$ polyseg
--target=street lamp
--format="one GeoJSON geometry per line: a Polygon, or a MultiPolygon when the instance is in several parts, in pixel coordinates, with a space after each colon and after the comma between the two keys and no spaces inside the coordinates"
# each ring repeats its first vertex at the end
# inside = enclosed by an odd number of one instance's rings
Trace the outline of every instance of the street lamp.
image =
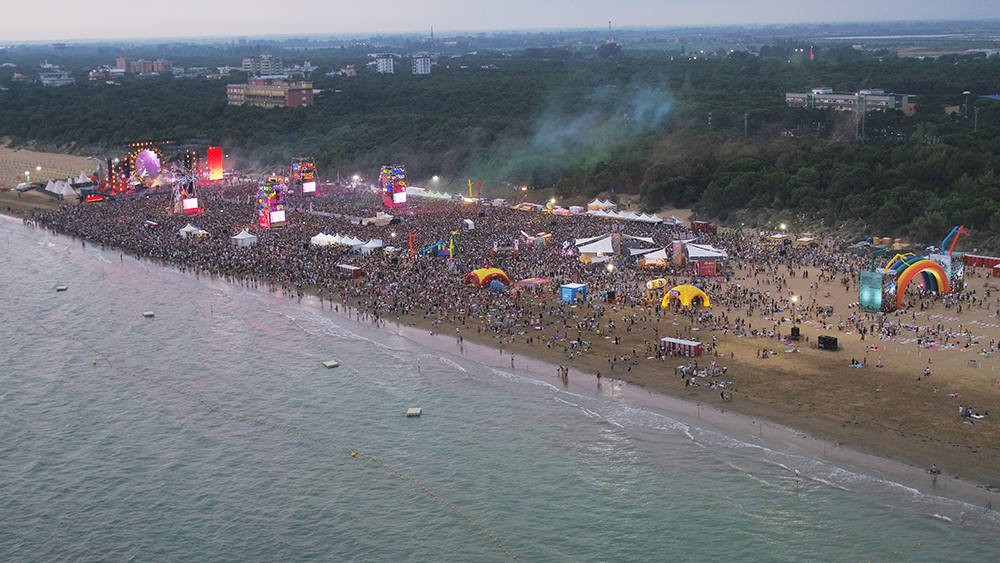
{"type": "Polygon", "coordinates": [[[781,223],[783,224],[780,224],[780,228],[783,232],[786,230],[787,226],[785,223],[781,223]]]}

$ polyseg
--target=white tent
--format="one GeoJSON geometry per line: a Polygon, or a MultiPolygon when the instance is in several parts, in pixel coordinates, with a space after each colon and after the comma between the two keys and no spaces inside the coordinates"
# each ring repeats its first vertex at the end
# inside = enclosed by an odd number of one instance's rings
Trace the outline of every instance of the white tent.
{"type": "Polygon", "coordinates": [[[683,225],[683,221],[679,219],[674,216],[671,216],[670,218],[665,221],[670,225],[674,226],[678,226],[683,225]]]}
{"type": "Polygon", "coordinates": [[[579,247],[580,258],[586,261],[601,261],[609,259],[614,252],[612,240],[609,236],[579,247]]]}
{"type": "Polygon", "coordinates": [[[571,206],[570,205],[569,210],[572,215],[577,215],[584,214],[586,210],[586,208],[582,206],[571,206]]]}
{"type": "Polygon", "coordinates": [[[408,196],[423,197],[427,195],[427,191],[423,188],[418,187],[414,186],[407,186],[405,190],[406,195],[408,196]]]}
{"type": "Polygon", "coordinates": [[[360,247],[363,254],[371,254],[375,248],[382,248],[384,245],[382,239],[372,239],[360,247]]]}
{"type": "Polygon", "coordinates": [[[185,227],[178,230],[178,234],[183,238],[187,238],[189,235],[193,235],[200,230],[189,223],[185,227]]]}
{"type": "Polygon", "coordinates": [[[76,194],[75,190],[67,183],[64,181],[61,180],[54,182],[52,186],[45,189],[59,195],[66,196],[66,195],[75,196],[76,194]]]}
{"type": "Polygon", "coordinates": [[[351,246],[353,250],[356,250],[363,246],[366,242],[352,236],[350,237],[346,237],[342,239],[341,244],[351,246]]]}
{"type": "Polygon", "coordinates": [[[629,248],[629,256],[634,256],[642,254],[645,254],[659,250],[654,248],[646,248],[642,249],[638,248],[629,248]]]}
{"type": "Polygon", "coordinates": [[[592,242],[604,237],[608,235],[601,235],[597,236],[584,238],[579,238],[575,239],[574,246],[578,246],[592,242]]]}
{"type": "Polygon", "coordinates": [[[85,172],[81,171],[80,175],[78,177],[75,181],[75,183],[81,184],[85,183],[89,183],[92,181],[89,176],[87,176],[85,172]]]}
{"type": "Polygon", "coordinates": [[[724,251],[720,249],[717,249],[709,245],[698,245],[688,243],[686,246],[688,258],[692,260],[710,260],[727,258],[728,254],[724,251]]]}
{"type": "Polygon", "coordinates": [[[232,242],[237,246],[243,247],[246,246],[251,246],[256,244],[258,240],[258,237],[249,233],[245,228],[241,232],[231,238],[232,242]]]}
{"type": "Polygon", "coordinates": [[[44,189],[47,191],[53,192],[55,184],[54,180],[49,179],[44,189]]]}
{"type": "Polygon", "coordinates": [[[655,259],[662,260],[667,260],[668,256],[667,257],[666,247],[665,247],[644,255],[643,258],[647,260],[651,260],[655,259]]]}
{"type": "Polygon", "coordinates": [[[475,226],[474,222],[472,220],[468,219],[463,219],[462,222],[463,227],[468,230],[474,230],[475,226]]]}
{"type": "Polygon", "coordinates": [[[629,235],[622,235],[622,237],[640,241],[645,242],[649,244],[654,244],[654,241],[652,237],[645,237],[629,235]]]}
{"type": "Polygon", "coordinates": [[[332,241],[333,237],[324,233],[319,233],[310,239],[310,244],[314,246],[326,246],[334,244],[332,241]]]}
{"type": "Polygon", "coordinates": [[[328,244],[342,244],[343,238],[340,234],[336,234],[331,236],[327,234],[328,240],[328,244]]]}
{"type": "Polygon", "coordinates": [[[666,247],[648,253],[642,256],[638,261],[638,266],[648,267],[665,266],[667,265],[668,257],[666,247]]]}

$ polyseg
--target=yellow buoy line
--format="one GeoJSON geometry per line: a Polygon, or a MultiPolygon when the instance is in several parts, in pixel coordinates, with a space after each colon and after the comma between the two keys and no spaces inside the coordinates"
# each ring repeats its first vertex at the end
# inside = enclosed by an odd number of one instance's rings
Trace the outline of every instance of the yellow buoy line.
{"type": "MultiPolygon", "coordinates": [[[[22,317],[33,323],[49,334],[77,342],[101,357],[108,366],[124,375],[153,384],[198,401],[212,412],[220,413],[234,419],[238,419],[273,429],[283,430],[321,445],[348,452],[352,458],[366,458],[392,473],[416,486],[452,511],[465,519],[480,532],[489,538],[500,549],[506,554],[516,559],[517,556],[509,552],[507,548],[503,548],[498,538],[460,509],[439,496],[399,469],[394,467],[370,454],[351,449],[345,446],[333,444],[286,426],[275,424],[265,420],[228,411],[214,406],[197,395],[150,377],[139,375],[114,365],[104,353],[77,337],[52,331],[34,319],[17,311],[5,309],[9,312],[22,317]]],[[[92,363],[97,366],[97,359],[92,363]]]]}

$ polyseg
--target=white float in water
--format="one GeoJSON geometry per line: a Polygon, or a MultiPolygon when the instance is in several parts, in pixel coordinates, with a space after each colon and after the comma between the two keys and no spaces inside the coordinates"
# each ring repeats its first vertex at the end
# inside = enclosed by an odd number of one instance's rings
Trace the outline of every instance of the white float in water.
{"type": "Polygon", "coordinates": [[[155,317],[154,316],[154,312],[152,311],[145,311],[147,312],[143,312],[143,316],[149,318],[155,317]]]}
{"type": "Polygon", "coordinates": [[[335,360],[328,360],[330,361],[326,361],[322,362],[325,367],[328,368],[335,368],[340,366],[339,362],[335,360]]]}
{"type": "Polygon", "coordinates": [[[68,286],[62,285],[56,287],[56,291],[60,292],[62,291],[66,291],[68,288],[68,286]]]}
{"type": "Polygon", "coordinates": [[[418,417],[421,415],[422,409],[420,408],[409,408],[406,413],[408,417],[418,417]]]}

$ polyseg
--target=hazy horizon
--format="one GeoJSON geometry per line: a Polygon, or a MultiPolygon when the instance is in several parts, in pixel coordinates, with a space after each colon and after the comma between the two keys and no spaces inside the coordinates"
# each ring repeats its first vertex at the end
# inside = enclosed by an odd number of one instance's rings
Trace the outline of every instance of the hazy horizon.
{"type": "Polygon", "coordinates": [[[954,0],[948,3],[926,0],[886,0],[870,4],[855,2],[802,3],[790,0],[771,0],[752,4],[741,0],[705,0],[696,4],[674,0],[623,0],[612,7],[594,0],[554,0],[544,3],[516,0],[473,7],[457,0],[427,0],[419,4],[395,0],[381,2],[377,11],[351,4],[303,0],[297,3],[299,10],[275,10],[273,3],[256,0],[244,0],[237,8],[188,0],[181,0],[139,11],[137,3],[118,0],[93,0],[85,5],[62,1],[44,0],[15,4],[5,9],[5,16],[0,22],[0,44],[48,42],[84,42],[130,40],[186,40],[203,38],[326,35],[352,36],[429,34],[432,26],[436,36],[483,32],[604,29],[610,20],[613,28],[714,27],[732,25],[777,25],[921,21],[952,21],[996,19],[994,0],[954,0]]]}

